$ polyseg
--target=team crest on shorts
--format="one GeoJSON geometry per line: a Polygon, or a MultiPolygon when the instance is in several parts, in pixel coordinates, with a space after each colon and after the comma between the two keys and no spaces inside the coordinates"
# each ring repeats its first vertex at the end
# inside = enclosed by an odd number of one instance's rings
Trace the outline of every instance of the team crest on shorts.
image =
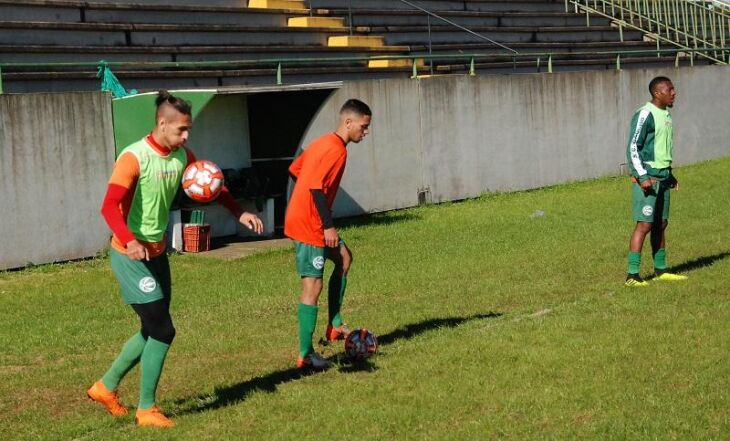
{"type": "Polygon", "coordinates": [[[645,205],[642,209],[642,214],[646,216],[651,216],[653,213],[653,207],[649,205],[645,205]]]}
{"type": "Polygon", "coordinates": [[[154,278],[150,277],[145,277],[140,280],[138,285],[140,290],[145,293],[150,293],[156,289],[157,285],[156,281],[154,278]]]}
{"type": "Polygon", "coordinates": [[[312,264],[315,269],[320,270],[324,267],[325,262],[324,257],[320,256],[316,256],[312,261],[312,264]]]}

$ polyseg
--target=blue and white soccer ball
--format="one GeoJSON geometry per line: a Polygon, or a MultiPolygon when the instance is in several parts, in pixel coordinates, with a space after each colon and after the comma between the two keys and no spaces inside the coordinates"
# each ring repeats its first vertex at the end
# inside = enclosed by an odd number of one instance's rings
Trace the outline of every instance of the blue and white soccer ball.
{"type": "Polygon", "coordinates": [[[348,358],[353,361],[361,361],[371,356],[377,352],[377,338],[373,333],[364,328],[359,328],[348,334],[345,340],[345,353],[348,358]]]}

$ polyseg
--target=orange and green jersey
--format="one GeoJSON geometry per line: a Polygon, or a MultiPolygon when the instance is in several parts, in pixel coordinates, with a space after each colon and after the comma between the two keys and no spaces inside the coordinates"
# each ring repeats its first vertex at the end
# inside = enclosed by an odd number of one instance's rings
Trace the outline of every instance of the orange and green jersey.
{"type": "Polygon", "coordinates": [[[191,152],[184,148],[169,150],[155,142],[151,135],[125,148],[121,153],[115,165],[109,184],[110,192],[116,188],[123,192],[123,196],[117,208],[121,214],[125,224],[124,228],[114,224],[103,206],[102,211],[114,234],[112,238],[112,248],[126,254],[126,244],[133,239],[140,241],[148,250],[151,258],[161,254],[166,249],[165,234],[169,219],[169,211],[179,187],[184,169],[188,163],[195,160],[191,152]]]}
{"type": "Polygon", "coordinates": [[[345,169],[347,154],[345,143],[336,133],[330,133],[319,138],[310,144],[296,160],[289,166],[289,171],[296,181],[287,209],[285,220],[285,235],[300,242],[311,245],[321,247],[325,247],[323,223],[315,204],[311,191],[320,190],[325,194],[328,209],[331,210],[345,169]]]}
{"type": "MultiPolygon", "coordinates": [[[[171,150],[157,143],[151,134],[129,146],[122,151],[115,165],[102,206],[101,212],[113,233],[112,247],[121,253],[126,253],[126,244],[136,239],[148,249],[150,257],[156,257],[166,250],[165,232],[169,221],[169,209],[178,190],[185,167],[196,160],[192,152],[184,147],[176,150],[171,150]]],[[[222,205],[238,220],[244,211],[224,184],[216,201],[222,205]]]]}

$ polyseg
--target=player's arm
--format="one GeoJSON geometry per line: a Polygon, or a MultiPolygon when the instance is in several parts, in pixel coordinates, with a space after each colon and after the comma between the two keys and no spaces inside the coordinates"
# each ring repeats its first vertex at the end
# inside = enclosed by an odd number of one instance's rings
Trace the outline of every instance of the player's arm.
{"type": "Polygon", "coordinates": [[[115,164],[113,172],[108,184],[107,191],[101,207],[101,213],[110,229],[119,240],[126,245],[128,258],[135,260],[150,259],[147,250],[135,237],[128,227],[120,207],[125,200],[132,196],[138,180],[140,171],[138,161],[134,154],[128,152],[120,156],[115,164]]]}
{"type": "Polygon", "coordinates": [[[654,124],[653,117],[650,111],[646,109],[642,109],[636,113],[632,119],[629,142],[627,149],[627,161],[631,175],[636,178],[640,185],[645,191],[651,189],[651,184],[649,175],[643,164],[640,153],[644,147],[648,133],[654,129],[654,124]]]}
{"type": "MultiPolygon", "coordinates": [[[[259,217],[254,214],[244,211],[240,205],[231,194],[228,188],[224,185],[222,186],[221,193],[216,200],[224,207],[242,224],[260,235],[263,231],[263,224],[259,217]]],[[[189,149],[185,148],[187,161],[187,165],[191,164],[197,160],[193,152],[189,149]]]]}
{"type": "Polygon", "coordinates": [[[324,231],[325,245],[329,247],[337,247],[339,243],[339,236],[334,226],[330,209],[327,204],[327,199],[324,190],[324,183],[328,181],[335,175],[341,172],[345,165],[346,155],[344,152],[333,151],[323,157],[321,166],[317,169],[317,173],[310,182],[311,182],[309,189],[312,195],[315,206],[321,219],[324,231]]]}
{"type": "Polygon", "coordinates": [[[331,213],[327,205],[327,201],[326,196],[321,189],[311,189],[310,191],[312,195],[314,203],[321,220],[324,229],[325,245],[329,247],[336,247],[339,243],[339,236],[334,226],[334,225],[331,213]]]}

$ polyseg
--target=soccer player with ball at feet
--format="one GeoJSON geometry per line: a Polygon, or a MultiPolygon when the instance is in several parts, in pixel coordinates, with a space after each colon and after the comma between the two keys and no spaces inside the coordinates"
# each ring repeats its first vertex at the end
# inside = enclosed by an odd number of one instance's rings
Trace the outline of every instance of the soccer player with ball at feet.
{"type": "Polygon", "coordinates": [[[341,311],[347,280],[347,276],[352,260],[352,253],[339,236],[332,219],[332,208],[346,164],[348,142],[358,143],[368,134],[372,113],[369,107],[361,101],[351,98],[342,107],[339,114],[339,124],[335,131],[324,135],[312,142],[290,166],[289,171],[295,183],[285,217],[285,235],[294,240],[297,271],[301,279],[302,288],[297,311],[299,326],[299,354],[296,367],[321,369],[329,367],[330,363],[314,351],[312,341],[318,314],[318,300],[323,287],[324,266],[327,259],[332,260],[335,266],[328,283],[328,309],[329,315],[326,337],[328,341],[343,340],[349,332],[341,319],[341,311]]]}
{"type": "MultiPolygon", "coordinates": [[[[156,405],[156,390],[166,356],[176,332],[169,311],[171,296],[171,275],[167,257],[165,232],[168,225],[170,207],[180,186],[186,166],[196,161],[192,152],[185,147],[192,125],[191,104],[164,91],[160,91],[156,100],[155,125],[151,133],[123,150],[116,161],[102,206],[101,213],[113,233],[110,256],[112,271],[119,283],[123,301],[140,317],[141,327],[123,346],[118,356],[104,374],[87,392],[88,397],[100,404],[114,417],[127,415],[127,409],[118,400],[117,389],[122,379],[137,364],[141,365],[139,404],[136,411],[136,423],[140,426],[169,427],[175,425],[156,405]]],[[[262,222],[256,215],[244,212],[224,185],[217,198],[242,224],[258,234],[263,232],[262,222]]]]}

